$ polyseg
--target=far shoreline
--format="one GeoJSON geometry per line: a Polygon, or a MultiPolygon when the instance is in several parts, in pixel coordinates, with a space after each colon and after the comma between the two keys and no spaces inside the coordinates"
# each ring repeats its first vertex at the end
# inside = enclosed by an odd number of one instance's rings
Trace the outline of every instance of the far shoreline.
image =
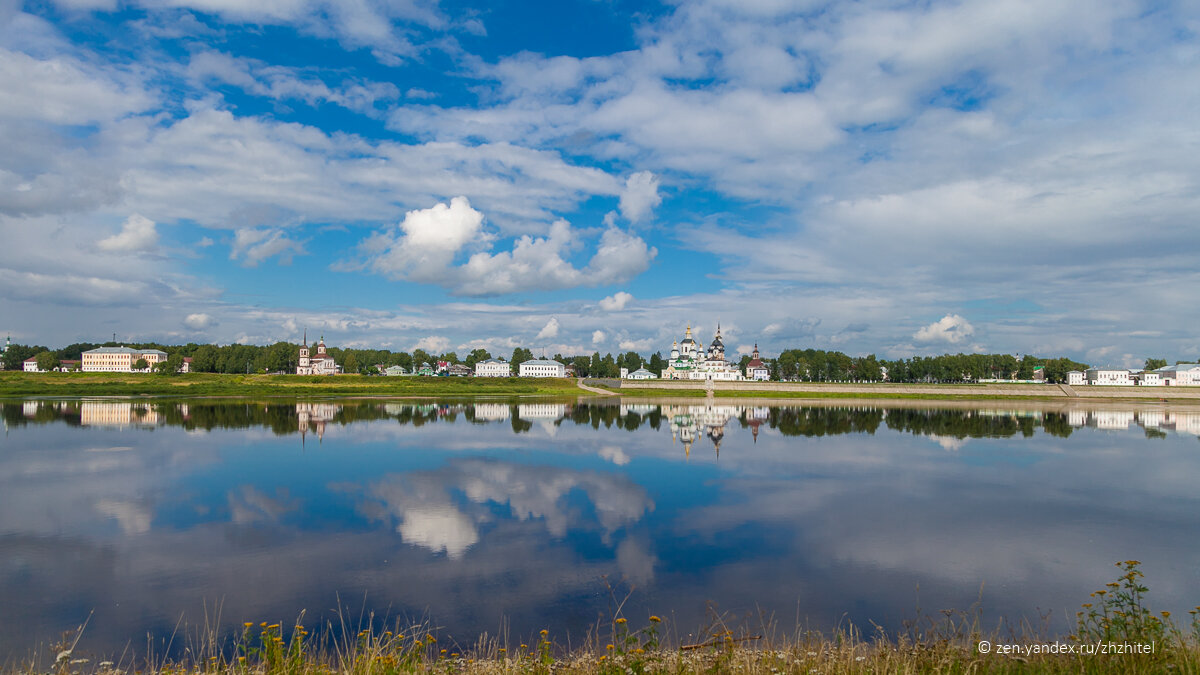
{"type": "Polygon", "coordinates": [[[578,398],[619,401],[668,400],[690,403],[709,399],[751,405],[839,402],[894,404],[904,401],[997,403],[1022,401],[1056,404],[1086,403],[1200,405],[1200,387],[1135,387],[1063,386],[1052,384],[953,384],[782,382],[711,382],[667,381],[622,381],[609,379],[541,378],[466,378],[424,377],[253,375],[195,373],[176,375],[129,373],[29,373],[10,371],[0,373],[0,398],[55,397],[276,398],[403,399],[523,398],[527,397],[578,398]]]}

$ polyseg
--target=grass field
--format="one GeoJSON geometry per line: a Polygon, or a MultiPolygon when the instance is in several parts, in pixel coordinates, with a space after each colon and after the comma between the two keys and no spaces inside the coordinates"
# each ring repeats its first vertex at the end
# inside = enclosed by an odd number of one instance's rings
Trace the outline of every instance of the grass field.
{"type": "Polygon", "coordinates": [[[216,396],[285,396],[296,397],[326,395],[352,396],[429,397],[528,395],[588,395],[571,380],[548,378],[373,377],[354,375],[332,376],[260,375],[240,375],[197,373],[174,375],[118,373],[42,373],[0,372],[0,396],[130,396],[145,395],[175,397],[216,396]]]}

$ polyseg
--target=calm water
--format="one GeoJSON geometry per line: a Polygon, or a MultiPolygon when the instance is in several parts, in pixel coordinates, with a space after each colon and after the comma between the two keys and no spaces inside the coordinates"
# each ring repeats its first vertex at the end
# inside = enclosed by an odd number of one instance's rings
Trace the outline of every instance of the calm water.
{"type": "Polygon", "coordinates": [[[397,617],[424,617],[465,642],[506,625],[518,640],[544,627],[575,643],[609,606],[605,580],[633,593],[626,611],[636,625],[652,612],[672,618],[683,636],[702,625],[710,606],[732,619],[770,613],[785,627],[828,628],[847,621],[896,629],[921,611],[969,607],[981,597],[985,620],[1049,617],[1050,631],[1062,634],[1087,594],[1116,577],[1115,560],[1144,560],[1152,607],[1182,615],[1200,599],[1200,409],[1024,408],[1006,404],[956,410],[869,406],[773,407],[527,403],[132,403],[106,400],[5,402],[0,469],[0,658],[25,655],[93,614],[81,648],[105,654],[170,634],[177,623],[202,624],[216,605],[229,629],[247,620],[292,621],[303,608],[309,625],[331,618],[336,607],[397,617]]]}

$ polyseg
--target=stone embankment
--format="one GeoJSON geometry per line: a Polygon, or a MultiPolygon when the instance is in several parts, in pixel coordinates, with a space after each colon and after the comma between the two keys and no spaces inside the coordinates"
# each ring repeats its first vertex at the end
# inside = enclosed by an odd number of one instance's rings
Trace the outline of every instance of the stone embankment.
{"type": "MultiPolygon", "coordinates": [[[[771,393],[776,392],[794,395],[803,393],[893,396],[898,395],[929,396],[1076,398],[1089,399],[1200,400],[1200,387],[1133,387],[1083,386],[1071,387],[1048,384],[982,384],[968,385],[932,384],[773,382],[718,382],[711,383],[718,396],[721,391],[738,391],[771,393]]],[[[702,381],[680,381],[651,380],[647,381],[621,381],[620,389],[632,393],[637,389],[670,390],[704,390],[707,384],[702,381]]]]}

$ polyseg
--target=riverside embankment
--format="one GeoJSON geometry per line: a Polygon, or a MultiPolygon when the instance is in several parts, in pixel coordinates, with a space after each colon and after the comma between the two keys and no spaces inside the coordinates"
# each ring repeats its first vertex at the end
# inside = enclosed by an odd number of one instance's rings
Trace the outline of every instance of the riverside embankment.
{"type": "Polygon", "coordinates": [[[945,399],[974,398],[986,399],[1003,398],[1120,400],[1200,402],[1200,387],[1134,387],[1070,386],[1050,384],[948,384],[773,382],[716,382],[651,380],[647,381],[623,381],[614,390],[626,396],[704,396],[710,389],[715,397],[810,398],[925,398],[945,399]]]}

